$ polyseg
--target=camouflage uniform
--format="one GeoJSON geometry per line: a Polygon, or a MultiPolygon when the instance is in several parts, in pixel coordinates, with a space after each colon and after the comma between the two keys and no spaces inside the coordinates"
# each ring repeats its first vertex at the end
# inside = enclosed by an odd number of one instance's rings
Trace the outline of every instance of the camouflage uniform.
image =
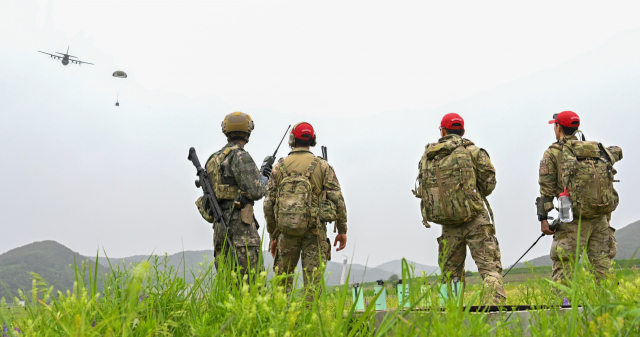
{"type": "MultiPolygon", "coordinates": [[[[229,253],[229,249],[225,244],[225,234],[229,236],[236,248],[238,264],[242,269],[241,273],[245,272],[250,268],[264,269],[259,263],[261,240],[258,230],[258,223],[253,219],[250,224],[242,221],[240,209],[234,206],[235,199],[223,199],[218,196],[220,208],[223,212],[223,216],[229,230],[228,235],[220,227],[220,223],[215,223],[202,206],[202,196],[197,200],[196,204],[200,213],[207,222],[213,223],[214,233],[213,239],[214,247],[214,254],[217,258],[222,252],[223,246],[225,246],[225,254],[229,253]]],[[[237,189],[239,194],[252,201],[260,200],[266,193],[266,187],[260,179],[260,174],[257,167],[249,153],[244,150],[241,144],[235,141],[231,141],[219,151],[213,154],[207,161],[205,168],[209,174],[210,181],[215,191],[216,179],[212,173],[216,164],[213,157],[228,148],[233,148],[220,164],[219,170],[223,184],[228,185],[233,190],[237,189]]],[[[249,203],[243,208],[252,207],[249,203]]],[[[216,258],[216,268],[219,266],[216,258]]]]}
{"type": "MultiPolygon", "coordinates": [[[[552,274],[555,281],[562,281],[571,277],[570,273],[572,269],[569,265],[577,248],[578,239],[577,234],[579,221],[581,220],[580,249],[586,248],[587,255],[596,272],[595,276],[600,279],[610,274],[611,261],[617,251],[617,244],[615,238],[615,229],[609,226],[610,213],[592,217],[582,217],[578,214],[574,214],[574,220],[569,223],[562,223],[560,228],[556,230],[550,252],[550,256],[553,262],[552,274]]],[[[562,182],[558,182],[558,158],[562,158],[562,150],[552,146],[546,150],[540,163],[539,176],[540,193],[545,203],[545,212],[553,209],[553,199],[563,192],[562,182]]],[[[609,147],[608,149],[613,155],[616,161],[622,159],[622,150],[618,147],[609,147]]],[[[578,140],[577,136],[566,136],[554,144],[561,144],[569,140],[578,140]]]]}
{"type": "MultiPolygon", "coordinates": [[[[442,273],[452,278],[457,277],[464,281],[464,270],[466,255],[466,247],[468,247],[486,286],[492,290],[495,299],[506,298],[506,293],[503,286],[501,255],[495,227],[490,220],[487,210],[483,206],[478,214],[461,223],[442,225],[442,234],[438,239],[440,260],[442,259],[443,268],[442,273]]],[[[430,147],[443,143],[451,141],[461,144],[470,152],[476,175],[476,190],[486,197],[492,193],[496,186],[495,170],[487,152],[483,149],[476,147],[473,143],[454,134],[450,134],[440,139],[438,143],[428,144],[425,153],[425,157],[430,147]]],[[[455,207],[460,204],[454,201],[449,207],[449,211],[455,214],[466,212],[465,208],[455,207]]],[[[422,201],[423,216],[435,207],[430,207],[422,201]]]]}
{"type": "MultiPolygon", "coordinates": [[[[331,245],[327,235],[327,224],[319,221],[312,221],[318,225],[312,226],[302,236],[294,236],[281,233],[276,222],[275,208],[279,185],[283,179],[285,173],[282,166],[282,162],[278,162],[273,168],[267,188],[267,195],[263,204],[267,227],[271,240],[278,240],[274,267],[278,274],[293,274],[301,255],[302,257],[303,278],[306,290],[311,294],[308,299],[313,298],[313,293],[323,275],[321,265],[331,259],[331,245]]],[[[332,167],[324,160],[319,157],[315,157],[309,150],[302,148],[294,148],[284,160],[288,172],[293,173],[304,174],[307,170],[314,158],[318,158],[319,164],[310,174],[309,178],[314,195],[318,196],[325,192],[327,197],[336,207],[337,220],[336,225],[339,234],[347,234],[347,216],[345,203],[338,180],[332,167]]],[[[287,291],[291,290],[293,278],[289,277],[287,281],[287,291]]],[[[312,205],[314,209],[318,207],[318,198],[313,198],[312,205]]]]}

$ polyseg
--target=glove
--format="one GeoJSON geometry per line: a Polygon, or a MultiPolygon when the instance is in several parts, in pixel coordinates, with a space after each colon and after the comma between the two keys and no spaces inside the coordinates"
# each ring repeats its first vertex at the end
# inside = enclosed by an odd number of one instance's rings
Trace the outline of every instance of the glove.
{"type": "Polygon", "coordinates": [[[275,160],[275,156],[267,156],[264,160],[261,166],[260,170],[260,174],[268,179],[270,177],[272,170],[273,164],[275,160]]]}
{"type": "Polygon", "coordinates": [[[539,221],[546,220],[547,220],[547,216],[548,212],[546,212],[544,207],[545,199],[541,197],[537,197],[536,200],[536,207],[538,219],[539,221]]]}

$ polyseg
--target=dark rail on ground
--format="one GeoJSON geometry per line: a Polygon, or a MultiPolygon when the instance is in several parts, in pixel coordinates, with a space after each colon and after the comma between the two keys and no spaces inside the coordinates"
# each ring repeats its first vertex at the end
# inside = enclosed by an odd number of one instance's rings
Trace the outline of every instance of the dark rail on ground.
{"type": "MultiPolygon", "coordinates": [[[[488,306],[483,305],[479,306],[462,307],[463,312],[469,308],[469,312],[506,312],[517,311],[536,310],[540,310],[557,309],[555,308],[563,309],[572,308],[572,305],[518,305],[488,306]]],[[[410,311],[429,311],[434,310],[431,308],[415,308],[410,311]]],[[[441,307],[437,310],[441,311],[445,311],[447,308],[441,307]]]]}

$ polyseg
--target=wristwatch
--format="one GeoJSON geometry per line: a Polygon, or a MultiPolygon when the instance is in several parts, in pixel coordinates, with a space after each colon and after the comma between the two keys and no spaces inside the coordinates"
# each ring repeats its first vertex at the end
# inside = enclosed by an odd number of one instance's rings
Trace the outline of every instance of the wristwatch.
{"type": "Polygon", "coordinates": [[[539,215],[538,216],[538,221],[548,220],[548,216],[544,215],[545,216],[539,215]]]}

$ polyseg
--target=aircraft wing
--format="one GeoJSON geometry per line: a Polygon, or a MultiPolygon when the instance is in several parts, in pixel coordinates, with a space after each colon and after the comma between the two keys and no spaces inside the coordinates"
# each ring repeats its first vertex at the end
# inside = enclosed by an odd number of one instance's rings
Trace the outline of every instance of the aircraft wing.
{"type": "Polygon", "coordinates": [[[49,55],[52,57],[59,59],[61,59],[63,58],[57,55],[52,54],[40,51],[38,51],[38,52],[49,55]]]}
{"type": "Polygon", "coordinates": [[[69,60],[72,62],[78,64],[88,64],[93,65],[93,63],[86,62],[78,60],[69,60]]]}

